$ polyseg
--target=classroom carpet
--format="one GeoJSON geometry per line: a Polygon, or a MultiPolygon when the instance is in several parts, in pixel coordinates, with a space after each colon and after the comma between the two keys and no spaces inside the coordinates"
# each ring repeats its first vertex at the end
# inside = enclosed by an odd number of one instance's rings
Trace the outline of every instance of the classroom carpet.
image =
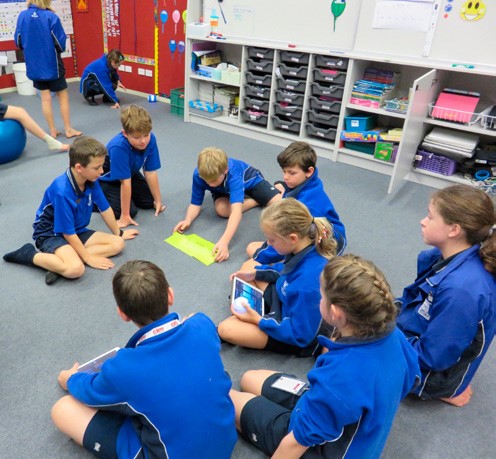
{"type": "MultiPolygon", "coordinates": [[[[123,346],[135,331],[134,326],[121,320],[117,315],[111,289],[111,279],[116,270],[102,271],[87,268],[83,278],[71,281],[62,279],[50,287],[44,284],[45,271],[0,261],[0,363],[0,403],[3,420],[0,424],[1,457],[11,459],[42,458],[59,459],[92,457],[57,430],[50,420],[50,408],[64,393],[57,383],[58,371],[72,366],[74,361],[83,362],[115,346],[123,346]]],[[[216,323],[229,316],[230,275],[246,260],[245,247],[249,242],[264,239],[259,227],[260,208],[256,208],[246,213],[230,247],[230,258],[227,262],[207,266],[164,242],[177,222],[183,218],[190,199],[192,174],[200,149],[214,145],[222,148],[232,157],[241,159],[261,169],[270,182],[281,179],[281,171],[275,159],[282,147],[244,137],[188,123],[171,113],[167,103],[149,103],[142,95],[122,93],[122,105],[137,103],[149,109],[162,160],[159,176],[162,195],[168,209],[156,218],[151,211],[140,211],[136,218],[141,235],[127,244],[124,252],[115,258],[116,268],[132,258],[150,260],[163,268],[176,295],[174,309],[182,315],[202,310],[216,323]]],[[[319,157],[318,168],[326,189],[347,229],[348,251],[372,260],[384,271],[396,296],[415,278],[417,252],[426,248],[421,239],[419,220],[425,215],[431,188],[407,182],[393,195],[387,195],[389,177],[319,157]]],[[[389,459],[493,458],[496,417],[496,348],[493,344],[472,383],[474,394],[468,407],[456,408],[438,401],[423,402],[409,398],[402,402],[382,457],[389,459]]],[[[2,224],[0,255],[15,249],[31,240],[33,220],[44,191],[54,178],[68,167],[68,154],[50,152],[42,141],[29,134],[24,154],[17,160],[0,166],[0,220],[2,224]]],[[[221,354],[226,369],[232,378],[234,388],[238,388],[241,375],[248,369],[265,368],[290,372],[304,377],[313,364],[313,359],[282,356],[223,344],[221,354]]],[[[105,144],[121,130],[118,112],[106,105],[89,106],[78,92],[78,82],[69,85],[73,126],[105,144]]],[[[189,231],[214,242],[221,236],[226,222],[215,215],[211,198],[206,196],[202,212],[189,231]]],[[[0,94],[4,103],[25,107],[39,124],[45,128],[39,97],[8,92],[0,94]]],[[[232,455],[234,459],[263,458],[263,454],[240,438],[232,455]]],[[[98,230],[107,229],[96,213],[89,227],[98,230]]],[[[62,129],[57,100],[54,100],[57,128],[62,129]]]]}

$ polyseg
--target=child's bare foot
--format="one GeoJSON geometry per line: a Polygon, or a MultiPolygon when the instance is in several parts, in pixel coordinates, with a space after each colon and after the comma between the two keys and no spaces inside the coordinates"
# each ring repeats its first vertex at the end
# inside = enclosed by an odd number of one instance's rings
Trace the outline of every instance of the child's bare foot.
{"type": "Polygon", "coordinates": [[[451,404],[455,406],[460,407],[464,406],[469,403],[471,397],[473,393],[470,384],[461,394],[455,397],[447,398],[440,398],[441,401],[451,404]]]}
{"type": "Polygon", "coordinates": [[[68,144],[62,144],[59,150],[62,151],[69,151],[70,147],[70,145],[68,144]]]}
{"type": "Polygon", "coordinates": [[[61,131],[56,130],[56,131],[50,133],[51,137],[53,137],[55,139],[59,136],[61,135],[61,131]]]}
{"type": "Polygon", "coordinates": [[[66,130],[66,137],[69,138],[80,136],[83,133],[80,131],[78,131],[72,128],[70,130],[66,130]]]}

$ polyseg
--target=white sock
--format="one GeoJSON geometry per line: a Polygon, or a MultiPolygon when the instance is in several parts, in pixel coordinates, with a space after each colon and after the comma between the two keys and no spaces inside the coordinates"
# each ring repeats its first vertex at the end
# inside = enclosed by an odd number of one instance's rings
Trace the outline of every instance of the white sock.
{"type": "Polygon", "coordinates": [[[61,149],[63,144],[59,141],[48,134],[47,133],[43,139],[47,144],[50,150],[59,150],[61,149]]]}

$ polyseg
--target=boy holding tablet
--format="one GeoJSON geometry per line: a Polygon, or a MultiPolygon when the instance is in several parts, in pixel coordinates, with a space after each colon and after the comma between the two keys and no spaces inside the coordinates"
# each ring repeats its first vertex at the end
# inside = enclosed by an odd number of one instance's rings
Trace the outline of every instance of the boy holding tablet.
{"type": "Polygon", "coordinates": [[[139,329],[131,338],[125,348],[118,350],[115,356],[105,361],[98,373],[79,372],[77,363],[70,369],[61,372],[58,379],[62,388],[71,394],[62,398],[52,407],[52,419],[61,431],[99,457],[133,458],[138,457],[176,457],[214,459],[229,459],[237,439],[234,423],[234,408],[229,396],[231,382],[224,369],[220,356],[220,343],[215,326],[208,317],[200,312],[181,322],[177,313],[169,313],[169,306],[173,304],[174,294],[162,270],[151,262],[134,260],[123,265],[113,278],[113,290],[119,316],[126,322],[132,321],[139,329]]]}

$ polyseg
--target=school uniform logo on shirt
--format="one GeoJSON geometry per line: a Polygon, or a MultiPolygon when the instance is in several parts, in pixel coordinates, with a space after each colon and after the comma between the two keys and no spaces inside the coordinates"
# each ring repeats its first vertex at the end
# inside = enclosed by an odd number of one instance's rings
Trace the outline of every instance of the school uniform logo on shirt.
{"type": "Polygon", "coordinates": [[[93,205],[92,201],[92,197],[91,192],[88,197],[88,206],[92,206],[93,205]]]}
{"type": "Polygon", "coordinates": [[[431,308],[433,298],[431,293],[429,293],[427,297],[422,304],[418,310],[418,314],[420,315],[427,320],[430,320],[431,316],[430,315],[430,306],[431,308]]]}
{"type": "Polygon", "coordinates": [[[286,295],[286,292],[287,286],[290,284],[285,280],[282,285],[281,287],[281,291],[284,296],[286,295]]]}

